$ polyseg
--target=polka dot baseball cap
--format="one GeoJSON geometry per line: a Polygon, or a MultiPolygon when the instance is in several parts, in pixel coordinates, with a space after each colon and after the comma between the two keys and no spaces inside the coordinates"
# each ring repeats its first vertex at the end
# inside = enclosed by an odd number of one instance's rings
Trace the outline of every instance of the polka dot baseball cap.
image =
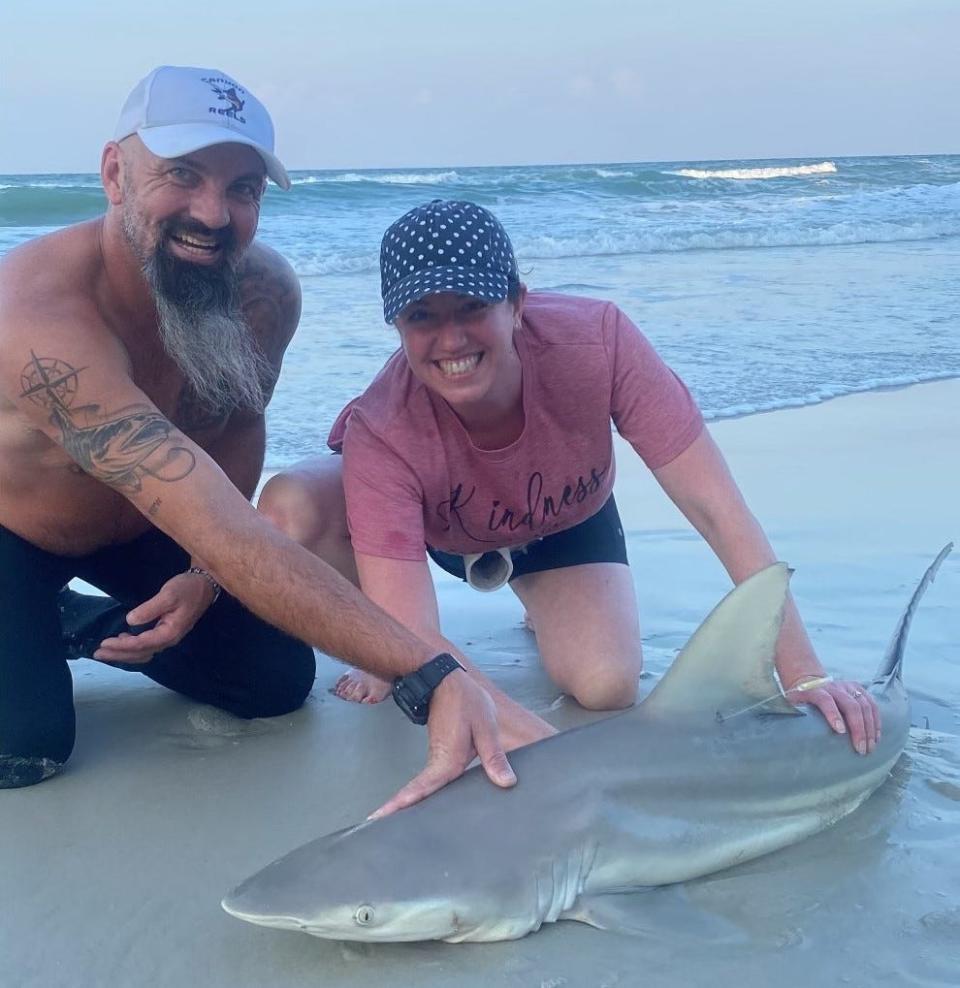
{"type": "Polygon", "coordinates": [[[470,202],[438,199],[410,211],[389,227],[382,240],[380,257],[381,283],[385,321],[391,323],[404,307],[431,294],[453,292],[495,302],[507,299],[510,281],[519,281],[518,268],[511,243],[502,225],[488,210],[470,202]]]}

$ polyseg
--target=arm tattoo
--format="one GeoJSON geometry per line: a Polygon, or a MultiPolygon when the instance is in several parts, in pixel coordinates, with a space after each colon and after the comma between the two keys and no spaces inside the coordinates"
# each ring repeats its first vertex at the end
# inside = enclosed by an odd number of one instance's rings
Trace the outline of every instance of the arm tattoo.
{"type": "Polygon", "coordinates": [[[31,350],[31,360],[21,372],[22,392],[20,396],[50,410],[50,420],[61,430],[63,448],[86,473],[118,490],[137,494],[142,488],[142,479],[147,476],[166,482],[173,482],[184,478],[195,468],[196,458],[189,448],[177,444],[177,429],[162,415],[149,405],[132,405],[106,417],[97,404],[74,407],[79,375],[85,368],[75,368],[60,359],[38,357],[31,350]]]}

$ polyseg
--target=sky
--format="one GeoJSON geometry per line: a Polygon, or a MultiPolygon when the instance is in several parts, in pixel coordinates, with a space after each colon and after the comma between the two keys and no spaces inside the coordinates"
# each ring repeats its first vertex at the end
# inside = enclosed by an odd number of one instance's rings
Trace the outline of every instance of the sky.
{"type": "Polygon", "coordinates": [[[136,82],[158,64],[191,64],[225,71],[262,99],[275,119],[278,153],[289,169],[405,167],[802,157],[960,152],[960,2],[956,0],[632,0],[485,0],[469,3],[416,0],[234,0],[226,4],[170,4],[108,0],[6,0],[0,18],[0,174],[97,171],[102,145],[111,135],[121,104],[136,82]]]}

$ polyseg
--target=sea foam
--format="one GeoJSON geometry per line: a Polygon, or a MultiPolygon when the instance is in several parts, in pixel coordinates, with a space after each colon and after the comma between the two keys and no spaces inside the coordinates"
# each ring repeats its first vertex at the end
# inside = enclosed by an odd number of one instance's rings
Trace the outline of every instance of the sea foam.
{"type": "Polygon", "coordinates": [[[292,179],[292,185],[363,183],[397,185],[434,185],[457,181],[459,176],[454,169],[440,172],[412,172],[379,174],[375,173],[348,172],[336,174],[312,175],[292,179]]]}
{"type": "Polygon", "coordinates": [[[826,161],[817,164],[794,166],[750,168],[740,168],[713,170],[697,169],[682,169],[665,173],[668,174],[697,179],[759,180],[776,178],[805,176],[836,173],[838,169],[834,162],[826,161]]]}

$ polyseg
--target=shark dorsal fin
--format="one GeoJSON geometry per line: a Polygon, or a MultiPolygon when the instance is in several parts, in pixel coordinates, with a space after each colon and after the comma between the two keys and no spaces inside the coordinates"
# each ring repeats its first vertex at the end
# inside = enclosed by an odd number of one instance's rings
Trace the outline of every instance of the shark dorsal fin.
{"type": "Polygon", "coordinates": [[[721,719],[750,705],[762,703],[764,712],[798,713],[797,709],[784,697],[775,672],[774,653],[783,615],[790,572],[785,563],[776,563],[751,576],[728,594],[704,620],[643,704],[645,712],[661,715],[686,714],[721,719]]]}

